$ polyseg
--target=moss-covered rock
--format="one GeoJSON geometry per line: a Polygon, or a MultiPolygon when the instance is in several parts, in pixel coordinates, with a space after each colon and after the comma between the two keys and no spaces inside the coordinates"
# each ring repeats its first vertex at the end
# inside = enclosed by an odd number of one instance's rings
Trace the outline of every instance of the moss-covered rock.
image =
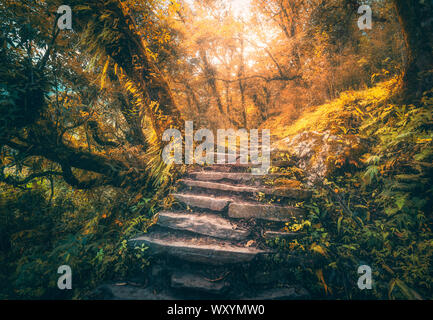
{"type": "Polygon", "coordinates": [[[305,171],[307,184],[313,185],[318,181],[331,174],[337,169],[347,166],[358,166],[358,159],[362,153],[364,144],[360,137],[355,135],[349,135],[339,136],[331,134],[329,131],[324,132],[306,131],[299,134],[282,139],[279,143],[280,147],[283,143],[283,145],[297,162],[297,166],[305,171]]]}

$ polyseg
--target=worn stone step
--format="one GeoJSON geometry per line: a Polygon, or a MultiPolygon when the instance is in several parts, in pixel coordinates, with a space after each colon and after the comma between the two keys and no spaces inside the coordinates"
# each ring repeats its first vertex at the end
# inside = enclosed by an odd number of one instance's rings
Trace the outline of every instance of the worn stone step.
{"type": "Polygon", "coordinates": [[[229,164],[227,163],[223,164],[215,163],[210,165],[204,166],[204,170],[211,171],[234,172],[245,171],[245,172],[249,169],[254,166],[252,163],[243,164],[238,161],[237,162],[233,164],[229,164]]]}
{"type": "Polygon", "coordinates": [[[309,294],[307,290],[303,288],[294,286],[289,286],[291,287],[275,288],[267,289],[260,291],[253,295],[247,295],[245,299],[252,300],[296,300],[307,299],[309,298],[309,294]]]}
{"type": "Polygon", "coordinates": [[[247,219],[251,218],[272,221],[276,221],[281,222],[288,221],[292,217],[302,217],[303,213],[303,210],[299,208],[293,207],[271,205],[251,203],[247,202],[234,202],[229,204],[228,212],[228,216],[232,218],[243,218],[247,219]]]}
{"type": "Polygon", "coordinates": [[[250,162],[245,164],[246,163],[242,163],[238,162],[234,164],[222,164],[214,163],[216,164],[207,165],[202,167],[204,171],[223,172],[243,172],[252,173],[253,169],[255,174],[255,176],[263,176],[269,173],[268,171],[260,172],[259,173],[259,169],[261,169],[262,165],[260,164],[254,164],[250,162]]]}
{"type": "Polygon", "coordinates": [[[266,239],[274,239],[278,238],[285,239],[292,239],[297,237],[303,233],[293,232],[288,232],[278,231],[268,230],[264,232],[263,233],[263,237],[266,239]]]}
{"type": "Polygon", "coordinates": [[[311,197],[311,192],[307,190],[299,189],[292,189],[288,188],[284,189],[275,189],[267,187],[257,187],[245,185],[234,185],[226,183],[213,182],[196,180],[186,179],[180,179],[179,182],[189,187],[206,189],[215,191],[219,191],[233,193],[239,193],[255,194],[262,193],[268,195],[272,195],[303,200],[307,199],[311,197]]]}
{"type": "Polygon", "coordinates": [[[200,188],[205,189],[212,191],[216,190],[219,191],[224,191],[234,193],[258,193],[261,189],[253,186],[241,185],[233,185],[226,183],[213,182],[196,180],[186,179],[182,179],[178,181],[184,185],[188,187],[200,188]]]}
{"type": "Polygon", "coordinates": [[[187,235],[187,234],[165,232],[161,231],[153,231],[149,233],[130,240],[129,243],[132,247],[146,245],[153,254],[166,254],[186,261],[214,265],[218,265],[242,263],[251,261],[260,255],[265,254],[267,251],[252,247],[244,247],[235,245],[229,242],[217,239],[205,237],[187,235]]]}
{"type": "Polygon", "coordinates": [[[95,289],[91,297],[92,299],[103,300],[174,300],[176,297],[167,292],[156,292],[152,287],[142,288],[122,283],[120,284],[110,284],[102,285],[95,289]]]}
{"type": "Polygon", "coordinates": [[[217,198],[209,196],[197,195],[185,194],[175,193],[177,194],[172,194],[175,199],[184,204],[190,207],[206,209],[220,212],[224,211],[227,207],[231,199],[227,198],[217,198]]]}
{"type": "Polygon", "coordinates": [[[240,183],[261,182],[265,178],[270,178],[282,175],[269,174],[264,176],[257,176],[250,173],[234,172],[228,172],[206,171],[195,171],[189,173],[189,177],[195,179],[195,180],[206,181],[218,182],[228,180],[236,183],[240,183]]]}
{"type": "Polygon", "coordinates": [[[159,213],[158,225],[171,229],[187,231],[222,239],[237,240],[242,240],[247,238],[251,231],[239,227],[235,224],[226,219],[214,214],[201,213],[173,212],[164,211],[159,213]]]}
{"type": "Polygon", "coordinates": [[[223,280],[217,281],[212,281],[208,279],[201,275],[197,274],[189,273],[181,271],[176,271],[172,273],[170,281],[171,283],[171,287],[177,289],[189,290],[198,291],[204,292],[212,294],[221,294],[225,292],[229,287],[229,283],[223,280]]]}
{"type": "MultiPolygon", "coordinates": [[[[233,156],[233,155],[226,153],[222,153],[214,152],[212,156],[212,162],[210,163],[207,162],[207,155],[204,153],[203,152],[202,160],[204,160],[204,165],[210,165],[217,164],[219,160],[220,159],[224,159],[224,164],[230,165],[229,160],[234,162],[232,163],[234,164],[239,163],[240,159],[239,161],[240,157],[239,152],[233,156]]],[[[194,163],[196,163],[196,160],[194,160],[194,163]]]]}

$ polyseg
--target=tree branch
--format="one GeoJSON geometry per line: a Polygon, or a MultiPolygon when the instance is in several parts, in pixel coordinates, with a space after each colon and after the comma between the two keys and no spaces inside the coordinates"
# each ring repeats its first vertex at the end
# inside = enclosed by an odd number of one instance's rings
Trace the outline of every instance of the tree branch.
{"type": "Polygon", "coordinates": [[[46,177],[50,177],[54,175],[60,176],[64,174],[61,172],[53,171],[49,171],[31,174],[25,178],[21,180],[15,179],[10,176],[6,177],[4,174],[4,168],[2,168],[0,174],[0,181],[6,183],[15,187],[29,183],[31,181],[36,178],[46,177]]]}

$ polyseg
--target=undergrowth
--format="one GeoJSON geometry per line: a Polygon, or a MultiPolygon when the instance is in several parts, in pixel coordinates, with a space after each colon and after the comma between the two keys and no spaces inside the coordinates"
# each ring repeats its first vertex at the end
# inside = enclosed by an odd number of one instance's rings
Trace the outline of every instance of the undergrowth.
{"type": "Polygon", "coordinates": [[[313,199],[305,205],[309,213],[306,219],[288,225],[290,230],[306,232],[304,236],[294,241],[277,240],[275,244],[288,260],[292,254],[312,254],[317,257],[315,264],[290,269],[316,297],[326,297],[334,299],[433,299],[433,265],[432,201],[433,187],[433,90],[425,93],[418,105],[403,105],[395,96],[398,80],[391,80],[376,87],[358,92],[346,92],[338,99],[302,115],[301,119],[279,133],[292,135],[305,131],[329,131],[342,137],[349,134],[359,136],[365,145],[365,154],[359,159],[339,159],[326,178],[315,186],[313,199]],[[356,284],[360,275],[357,271],[360,265],[368,265],[372,268],[373,290],[360,290],[356,284]],[[349,162],[358,164],[349,166],[349,162]]]}

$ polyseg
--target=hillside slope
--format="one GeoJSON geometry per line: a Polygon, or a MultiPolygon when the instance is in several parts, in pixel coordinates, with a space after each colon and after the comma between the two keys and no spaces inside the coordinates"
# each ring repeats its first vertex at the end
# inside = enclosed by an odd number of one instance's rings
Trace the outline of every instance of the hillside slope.
{"type": "Polygon", "coordinates": [[[396,97],[399,89],[399,80],[393,79],[366,90],[344,92],[338,99],[304,112],[293,124],[284,124],[284,116],[268,120],[265,126],[281,139],[274,144],[281,150],[286,150],[304,172],[310,185],[315,187],[315,195],[311,202],[304,205],[310,209],[310,216],[297,225],[288,227],[304,231],[306,236],[298,242],[279,241],[275,245],[285,252],[296,247],[301,252],[314,253],[323,258],[323,265],[308,271],[297,269],[303,279],[311,279],[310,291],[339,298],[403,298],[416,299],[433,297],[433,242],[432,238],[433,150],[432,146],[433,130],[433,90],[426,92],[418,105],[401,105],[396,97]],[[373,270],[373,290],[360,290],[357,285],[358,275],[357,270],[360,265],[368,265],[373,270]]]}

